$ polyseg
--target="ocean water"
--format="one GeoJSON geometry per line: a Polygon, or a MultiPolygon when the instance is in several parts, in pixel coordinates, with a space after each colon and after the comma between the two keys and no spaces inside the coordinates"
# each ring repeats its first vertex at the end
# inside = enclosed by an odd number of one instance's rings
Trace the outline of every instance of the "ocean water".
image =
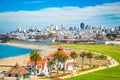
{"type": "Polygon", "coordinates": [[[12,46],[1,44],[0,45],[0,60],[2,58],[6,58],[16,56],[27,54],[30,54],[33,50],[32,49],[24,48],[23,48],[12,46]]]}

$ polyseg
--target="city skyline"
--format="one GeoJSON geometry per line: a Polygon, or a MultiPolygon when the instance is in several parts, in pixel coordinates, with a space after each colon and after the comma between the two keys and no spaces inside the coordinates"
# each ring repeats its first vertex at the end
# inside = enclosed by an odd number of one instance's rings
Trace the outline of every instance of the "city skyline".
{"type": "Polygon", "coordinates": [[[120,4],[119,0],[108,0],[104,1],[104,0],[97,1],[93,0],[89,1],[85,1],[79,0],[80,1],[74,0],[65,0],[67,1],[59,0],[61,1],[53,0],[38,0],[32,1],[34,0],[30,0],[24,1],[26,0],[18,1],[16,2],[15,0],[11,1],[5,1],[1,0],[0,3],[0,33],[5,32],[12,31],[16,29],[16,27],[22,27],[23,29],[27,29],[31,27],[33,28],[37,27],[38,28],[42,28],[50,25],[51,24],[56,25],[60,27],[62,23],[65,27],[77,26],[79,27],[82,22],[88,25],[99,27],[101,25],[108,27],[112,27],[119,26],[120,24],[120,11],[119,6],[120,8],[120,4]]]}

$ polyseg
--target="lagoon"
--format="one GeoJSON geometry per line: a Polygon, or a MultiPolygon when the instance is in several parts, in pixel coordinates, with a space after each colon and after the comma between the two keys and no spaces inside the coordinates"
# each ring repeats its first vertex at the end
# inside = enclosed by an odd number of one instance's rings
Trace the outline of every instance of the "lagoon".
{"type": "Polygon", "coordinates": [[[28,54],[32,52],[33,50],[32,49],[24,48],[13,46],[2,44],[0,44],[0,59],[5,58],[17,56],[28,54]]]}

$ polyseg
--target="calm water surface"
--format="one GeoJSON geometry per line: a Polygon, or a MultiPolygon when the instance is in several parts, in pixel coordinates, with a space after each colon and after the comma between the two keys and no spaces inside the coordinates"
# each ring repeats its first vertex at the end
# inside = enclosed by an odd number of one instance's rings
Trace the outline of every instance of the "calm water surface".
{"type": "Polygon", "coordinates": [[[32,49],[24,48],[23,48],[12,46],[1,44],[0,45],[0,59],[3,58],[11,57],[16,56],[27,54],[32,52],[33,50],[32,49]]]}

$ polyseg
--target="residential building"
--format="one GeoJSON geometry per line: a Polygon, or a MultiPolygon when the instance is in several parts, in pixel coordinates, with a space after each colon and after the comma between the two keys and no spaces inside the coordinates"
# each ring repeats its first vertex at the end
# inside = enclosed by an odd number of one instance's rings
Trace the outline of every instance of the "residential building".
{"type": "MultiPolygon", "coordinates": [[[[65,69],[68,70],[73,70],[74,63],[74,59],[71,57],[69,53],[65,52],[62,48],[58,48],[58,51],[60,51],[60,53],[65,55],[69,57],[68,58],[65,62],[66,63],[59,61],[58,63],[58,60],[55,60],[55,64],[53,68],[56,69],[57,69],[57,64],[61,70],[62,68],[63,70],[65,64],[65,69]]],[[[48,55],[44,57],[44,59],[49,61],[50,60],[54,58],[54,53],[50,54],[48,54],[48,55]]],[[[75,62],[76,62],[76,61],[75,60],[75,62]]]]}
{"type": "Polygon", "coordinates": [[[15,79],[24,80],[25,78],[29,78],[29,72],[23,67],[19,66],[19,64],[17,62],[16,65],[9,70],[5,72],[4,76],[4,80],[17,80],[15,79]]]}
{"type": "MultiPolygon", "coordinates": [[[[36,65],[36,75],[43,76],[47,75],[48,73],[49,75],[50,70],[48,66],[47,65],[47,60],[40,60],[42,61],[38,61],[36,65]]],[[[33,62],[29,61],[27,64],[28,70],[32,76],[34,74],[35,66],[35,62],[33,62]]]]}

